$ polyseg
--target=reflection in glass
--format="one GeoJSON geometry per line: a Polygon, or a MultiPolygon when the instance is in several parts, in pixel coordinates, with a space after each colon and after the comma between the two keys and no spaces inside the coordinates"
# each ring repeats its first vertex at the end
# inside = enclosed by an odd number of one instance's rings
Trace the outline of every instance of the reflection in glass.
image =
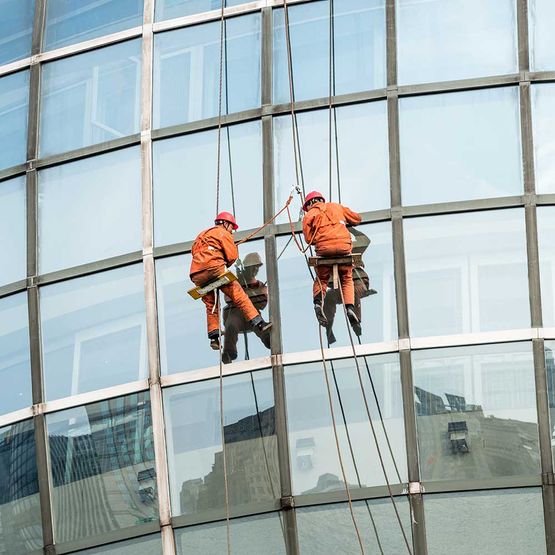
{"type": "Polygon", "coordinates": [[[547,379],[547,392],[548,396],[549,412],[551,431],[551,442],[553,455],[555,455],[555,360],[554,356],[555,350],[555,341],[551,340],[552,341],[545,341],[545,359],[547,379]]]}
{"type": "Polygon", "coordinates": [[[555,84],[532,85],[531,89],[533,130],[534,138],[534,151],[536,186],[536,193],[555,193],[555,138],[553,131],[555,124],[555,84]]]}
{"type": "MultiPolygon", "coordinates": [[[[154,211],[154,232],[156,245],[165,245],[194,239],[200,231],[211,226],[216,213],[217,153],[217,130],[210,130],[161,141],[155,141],[153,145],[154,211]]],[[[235,213],[241,230],[255,228],[263,223],[262,150],[261,122],[252,122],[223,128],[221,136],[220,197],[220,207],[235,213]]]]}
{"type": "MultiPolygon", "coordinates": [[[[155,21],[167,20],[168,19],[221,9],[222,0],[157,0],[155,6],[155,21]]],[[[241,4],[246,2],[246,0],[224,0],[224,7],[229,7],[241,4]]]]}
{"type": "Polygon", "coordinates": [[[400,143],[403,205],[411,205],[495,197],[523,194],[522,178],[518,94],[518,87],[509,87],[465,92],[400,98],[400,143]]]}
{"type": "Polygon", "coordinates": [[[35,0],[0,0],[0,13],[2,13],[0,20],[0,65],[6,64],[15,60],[27,57],[31,54],[31,49],[33,26],[35,0]]]}
{"type": "Polygon", "coordinates": [[[498,330],[528,328],[530,324],[524,210],[520,209],[513,209],[404,219],[404,235],[410,327],[412,336],[444,335],[498,330]]]}
{"type": "Polygon", "coordinates": [[[555,18],[555,3],[550,0],[528,0],[528,12],[530,43],[530,66],[533,71],[551,70],[555,70],[555,61],[553,54],[555,47],[555,37],[552,31],[555,18]]]}
{"type": "Polygon", "coordinates": [[[99,273],[43,287],[40,291],[40,307],[41,317],[46,399],[50,400],[147,378],[147,364],[144,290],[142,264],[136,264],[127,267],[99,273]]]}
{"type": "Polygon", "coordinates": [[[32,420],[27,420],[0,429],[0,552],[11,555],[24,555],[42,548],[43,543],[36,463],[34,430],[32,420]]]}
{"type": "Polygon", "coordinates": [[[94,538],[100,541],[101,537],[109,532],[153,521],[158,518],[156,477],[149,393],[137,393],[124,398],[113,399],[50,414],[46,416],[50,451],[52,480],[53,485],[52,498],[56,539],[59,543],[94,538]]]}
{"type": "Polygon", "coordinates": [[[140,152],[138,147],[132,147],[41,170],[39,174],[39,264],[42,273],[53,271],[140,250],[142,245],[141,226],[141,201],[140,152]]]}
{"type": "Polygon", "coordinates": [[[98,546],[93,548],[78,552],[78,555],[162,555],[162,544],[160,535],[156,534],[113,544],[98,546]]]}
{"type": "MultiPolygon", "coordinates": [[[[322,362],[287,367],[285,374],[289,438],[293,487],[293,494],[307,494],[331,491],[341,491],[345,489],[336,448],[322,362]]],[[[379,461],[358,378],[355,362],[351,359],[328,361],[327,368],[332,394],[342,457],[350,489],[382,485],[386,483],[379,461]],[[349,448],[349,439],[353,449],[354,461],[349,448]]],[[[374,383],[388,435],[402,480],[406,481],[406,464],[405,443],[399,363],[397,355],[385,355],[374,357],[359,357],[359,364],[372,419],[390,483],[397,483],[398,479],[379,419],[371,387],[370,375],[374,383]]]]}
{"type": "MultiPolygon", "coordinates": [[[[154,44],[153,127],[158,128],[217,116],[219,104],[220,66],[220,21],[206,23],[156,35],[154,44]]],[[[260,106],[260,13],[226,19],[222,97],[222,114],[233,113],[260,106]]]]}
{"type": "Polygon", "coordinates": [[[434,0],[397,0],[397,40],[399,83],[406,84],[453,80],[510,73],[518,71],[517,56],[516,8],[515,0],[451,0],[447,2],[434,0]]]}
{"type": "Polygon", "coordinates": [[[128,136],[139,131],[140,105],[141,40],[133,40],[44,64],[42,71],[40,134],[40,155],[46,156],[128,136]]]}
{"type": "Polygon", "coordinates": [[[421,473],[422,480],[448,480],[481,479],[506,476],[539,474],[540,466],[533,357],[531,343],[517,343],[444,349],[416,351],[412,353],[421,473]]]}
{"type": "MultiPolygon", "coordinates": [[[[166,415],[168,459],[170,479],[172,515],[197,514],[213,510],[220,510],[224,516],[224,486],[222,442],[220,428],[219,395],[219,380],[208,380],[164,390],[164,406],[166,415]]],[[[230,507],[239,507],[262,501],[272,501],[280,497],[279,474],[275,428],[274,402],[271,370],[263,370],[227,377],[224,381],[225,438],[229,500],[230,507]]]]}
{"type": "Polygon", "coordinates": [[[555,207],[549,206],[542,206],[537,208],[537,219],[540,274],[541,288],[542,313],[543,325],[546,327],[555,327],[555,219],[555,207]]]}

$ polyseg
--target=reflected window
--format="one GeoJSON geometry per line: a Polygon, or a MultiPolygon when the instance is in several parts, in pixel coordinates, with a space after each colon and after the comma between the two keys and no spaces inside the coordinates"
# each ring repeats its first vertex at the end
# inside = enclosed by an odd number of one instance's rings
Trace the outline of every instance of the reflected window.
{"type": "MultiPolygon", "coordinates": [[[[322,362],[288,367],[285,373],[288,423],[293,491],[296,495],[345,490],[333,430],[327,391],[322,362]]],[[[342,457],[350,490],[386,484],[379,461],[361,390],[355,363],[352,359],[327,361],[327,369],[332,395],[342,457]],[[354,449],[352,456],[349,445],[354,449]]],[[[390,483],[399,482],[379,419],[370,379],[374,384],[395,459],[402,481],[406,481],[406,461],[404,427],[398,355],[384,355],[375,357],[359,357],[359,365],[374,426],[390,483]]]]}
{"type": "Polygon", "coordinates": [[[400,144],[403,205],[411,205],[516,195],[523,193],[519,117],[518,88],[508,87],[467,92],[400,98],[400,144]]]}
{"type": "Polygon", "coordinates": [[[151,410],[148,393],[139,393],[125,397],[104,401],[50,414],[46,417],[51,460],[52,496],[56,541],[60,543],[94,538],[99,543],[107,533],[153,521],[158,518],[158,507],[151,410]]]}
{"type": "Polygon", "coordinates": [[[536,193],[551,193],[555,192],[555,137],[553,134],[553,129],[555,125],[555,84],[543,84],[539,85],[533,85],[531,89],[532,105],[533,132],[534,136],[534,151],[536,186],[536,193]]]}
{"type": "Polygon", "coordinates": [[[42,71],[40,137],[40,156],[47,156],[121,138],[138,132],[140,119],[141,40],[132,40],[45,64],[42,71]]]}
{"type": "Polygon", "coordinates": [[[160,535],[157,534],[108,545],[94,547],[94,548],[76,552],[76,555],[137,555],[138,552],[141,555],[162,555],[162,544],[160,535]]]}
{"type": "Polygon", "coordinates": [[[470,480],[509,476],[539,474],[540,466],[533,356],[531,343],[518,343],[418,351],[412,352],[420,461],[422,480],[470,480]]]}
{"type": "Polygon", "coordinates": [[[46,399],[50,400],[144,379],[148,375],[147,359],[144,289],[142,263],[67,281],[40,288],[40,302],[46,399]]]}
{"type": "Polygon", "coordinates": [[[0,429],[0,520],[1,524],[0,533],[0,551],[12,555],[23,555],[42,550],[43,542],[36,461],[34,428],[32,420],[27,420],[0,429]]]}
{"type": "Polygon", "coordinates": [[[553,21],[555,21],[555,4],[550,0],[528,0],[528,12],[530,43],[530,58],[531,70],[536,71],[551,70],[555,69],[555,61],[553,57],[553,53],[555,49],[555,37],[552,32],[553,21]]]}
{"type": "MultiPolygon", "coordinates": [[[[209,130],[153,143],[154,215],[155,245],[164,245],[193,240],[200,231],[212,225],[216,212],[217,156],[217,130],[209,130]]],[[[220,185],[220,207],[235,214],[241,230],[257,227],[263,223],[262,146],[261,125],[259,121],[222,128],[221,138],[220,185]]]]}
{"type": "MultiPolygon", "coordinates": [[[[155,21],[165,20],[210,11],[221,9],[222,0],[157,0],[155,7],[155,21]]],[[[238,5],[246,2],[248,0],[224,0],[224,7],[229,7],[238,5]]]]}
{"type": "MultiPolygon", "coordinates": [[[[219,380],[208,380],[164,390],[164,404],[167,427],[167,443],[171,493],[172,515],[196,515],[212,511],[225,516],[223,458],[219,405],[219,380]]],[[[270,369],[227,377],[224,381],[224,431],[226,454],[229,501],[231,507],[250,511],[249,506],[258,502],[275,500],[280,497],[272,374],[270,369]]]]}
{"type": "Polygon", "coordinates": [[[518,71],[517,54],[516,2],[512,0],[451,0],[447,2],[440,0],[397,0],[397,40],[399,83],[406,84],[442,81],[512,73],[518,71]]]}
{"type": "Polygon", "coordinates": [[[0,18],[0,66],[16,60],[30,56],[32,39],[34,14],[35,8],[35,0],[0,0],[0,13],[2,13],[2,18],[0,18]]]}
{"type": "Polygon", "coordinates": [[[411,336],[442,335],[510,329],[528,328],[530,321],[524,211],[515,209],[404,219],[404,238],[407,273],[408,304],[411,336]]]}
{"type": "Polygon", "coordinates": [[[555,327],[555,222],[555,207],[537,207],[537,216],[538,238],[540,271],[541,289],[542,312],[543,324],[546,327],[555,327]]]}
{"type": "MultiPolygon", "coordinates": [[[[334,3],[333,37],[335,74],[333,86],[334,94],[338,95],[386,87],[386,74],[385,53],[386,49],[385,0],[344,0],[334,3]]],[[[330,11],[329,0],[288,7],[295,101],[329,96],[329,23],[330,11]]],[[[285,103],[290,102],[288,61],[284,9],[275,9],[274,14],[274,103],[285,103]]]]}
{"type": "MultiPolygon", "coordinates": [[[[154,45],[153,128],[165,127],[218,116],[219,106],[220,66],[220,21],[185,28],[156,35],[154,45]]],[[[254,108],[260,105],[260,13],[226,19],[223,75],[222,80],[222,113],[226,114],[254,108]]]]}

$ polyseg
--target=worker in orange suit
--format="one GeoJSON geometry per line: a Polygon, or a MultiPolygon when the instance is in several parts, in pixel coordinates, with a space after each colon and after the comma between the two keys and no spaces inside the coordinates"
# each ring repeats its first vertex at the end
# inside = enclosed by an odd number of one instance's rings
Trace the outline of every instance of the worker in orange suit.
{"type": "MultiPolygon", "coordinates": [[[[310,245],[314,245],[317,256],[332,258],[352,255],[352,237],[346,225],[358,225],[361,221],[360,215],[338,203],[326,202],[324,197],[319,191],[312,191],[306,197],[302,208],[306,213],[303,219],[303,232],[306,242],[310,245]]],[[[360,321],[356,313],[352,265],[338,265],[338,271],[340,284],[349,321],[357,333],[360,329],[360,321]]],[[[328,321],[325,315],[323,306],[329,279],[333,270],[332,266],[317,266],[315,270],[317,275],[313,285],[314,310],[318,321],[323,327],[328,327],[328,321]]]]}
{"type": "MultiPolygon", "coordinates": [[[[192,261],[190,269],[190,278],[196,286],[203,287],[214,281],[226,272],[226,268],[232,265],[238,259],[238,250],[232,236],[233,231],[237,230],[238,226],[233,215],[228,212],[221,212],[216,217],[214,226],[200,233],[196,238],[192,247],[192,261]]],[[[249,323],[260,332],[265,332],[271,328],[271,323],[265,322],[237,280],[219,288],[233,303],[241,312],[249,323]]],[[[217,294],[217,289],[205,295],[202,299],[206,307],[208,335],[212,349],[219,350],[219,314],[215,310],[217,294]]]]}

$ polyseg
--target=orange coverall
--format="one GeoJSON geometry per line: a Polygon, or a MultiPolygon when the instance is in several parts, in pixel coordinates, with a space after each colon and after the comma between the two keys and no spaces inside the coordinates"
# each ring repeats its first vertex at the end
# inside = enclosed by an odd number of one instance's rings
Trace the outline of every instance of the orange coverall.
{"type": "MultiPolygon", "coordinates": [[[[192,247],[192,261],[190,269],[190,278],[196,286],[202,287],[215,280],[226,272],[226,268],[234,263],[238,257],[238,250],[231,233],[221,226],[215,226],[200,233],[195,240],[192,247]]],[[[234,305],[239,308],[248,322],[260,314],[259,313],[237,280],[231,283],[220,287],[221,291],[230,298],[234,305]]],[[[219,329],[219,314],[214,309],[217,292],[216,290],[201,297],[206,307],[208,333],[219,329]]]]}
{"type": "MultiPolygon", "coordinates": [[[[303,219],[303,234],[308,244],[314,245],[318,256],[331,258],[352,255],[352,240],[346,224],[355,225],[360,223],[361,219],[360,215],[340,204],[331,202],[327,203],[319,202],[312,206],[303,219]]],[[[338,271],[344,300],[346,305],[354,305],[355,301],[353,278],[353,267],[349,265],[338,265],[338,271]]],[[[313,297],[319,296],[323,305],[329,278],[332,272],[332,266],[320,266],[315,268],[317,277],[313,285],[313,297]]]]}

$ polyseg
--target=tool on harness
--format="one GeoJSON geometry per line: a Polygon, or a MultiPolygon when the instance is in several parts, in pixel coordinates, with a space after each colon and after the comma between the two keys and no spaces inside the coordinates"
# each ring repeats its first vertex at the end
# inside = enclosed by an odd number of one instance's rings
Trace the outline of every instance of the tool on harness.
{"type": "Polygon", "coordinates": [[[217,289],[238,279],[229,269],[226,273],[219,277],[214,281],[209,283],[206,285],[201,287],[199,286],[193,288],[187,291],[190,296],[194,299],[197,300],[201,298],[207,294],[217,289]]]}

